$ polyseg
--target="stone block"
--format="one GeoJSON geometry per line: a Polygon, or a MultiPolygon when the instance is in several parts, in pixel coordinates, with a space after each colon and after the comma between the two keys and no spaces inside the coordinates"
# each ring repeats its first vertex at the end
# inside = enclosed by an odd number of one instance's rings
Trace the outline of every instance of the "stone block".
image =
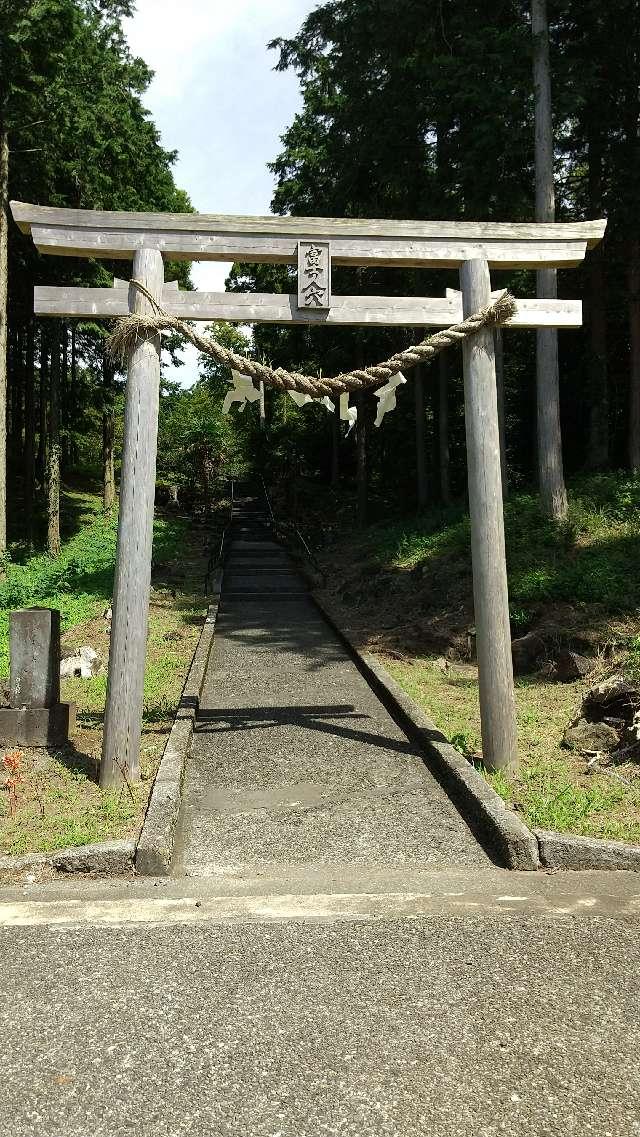
{"type": "Polygon", "coordinates": [[[60,614],[59,610],[35,607],[12,612],[10,616],[10,704],[12,708],[51,708],[60,702],[60,614]]]}
{"type": "Polygon", "coordinates": [[[541,860],[544,867],[557,870],[605,870],[640,871],[640,846],[617,841],[603,840],[575,834],[550,831],[536,830],[541,860]]]}
{"type": "Polygon", "coordinates": [[[0,745],[5,746],[37,747],[56,746],[64,744],[75,729],[76,719],[76,706],[71,703],[58,703],[51,707],[0,708],[0,745]]]}

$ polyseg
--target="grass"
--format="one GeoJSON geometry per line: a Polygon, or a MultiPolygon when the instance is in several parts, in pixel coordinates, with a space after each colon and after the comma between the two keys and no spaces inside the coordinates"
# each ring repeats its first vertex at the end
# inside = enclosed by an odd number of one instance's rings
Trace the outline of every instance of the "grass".
{"type": "MultiPolygon", "coordinates": [[[[58,750],[24,751],[20,763],[17,812],[11,817],[7,791],[0,791],[0,852],[9,853],[39,852],[132,835],[139,829],[149,790],[180,696],[186,672],[197,641],[206,602],[200,592],[203,554],[200,541],[189,533],[187,522],[165,518],[154,523],[154,587],[151,597],[141,753],[142,780],[140,786],[117,793],[102,791],[97,782],[106,689],[106,673],[87,680],[73,679],[62,681],[62,698],[77,704],[78,729],[70,744],[58,750]]],[[[115,554],[116,520],[102,515],[100,499],[89,494],[72,494],[67,502],[81,527],[64,542],[60,558],[32,557],[21,563],[9,563],[6,578],[0,584],[0,655],[6,675],[8,659],[7,648],[8,606],[36,604],[61,608],[63,615],[64,641],[69,646],[91,645],[105,662],[108,655],[108,624],[102,615],[111,597],[115,554]]]]}
{"type": "MultiPolygon", "coordinates": [[[[637,763],[631,762],[589,773],[585,758],[562,749],[560,744],[567,724],[575,715],[590,683],[557,684],[536,676],[516,680],[516,701],[521,770],[517,780],[509,781],[500,773],[484,774],[507,803],[518,810],[530,827],[577,833],[594,837],[640,842],[640,770],[637,763]]],[[[446,674],[430,660],[400,661],[384,658],[385,665],[394,677],[458,749],[480,767],[481,747],[476,668],[470,664],[450,664],[446,674]]]]}
{"type": "Polygon", "coordinates": [[[522,812],[528,825],[532,828],[571,832],[598,838],[640,842],[640,779],[632,774],[628,781],[619,780],[624,776],[615,777],[617,771],[585,776],[581,782],[579,771],[566,759],[555,756],[554,760],[526,762],[516,782],[510,782],[499,773],[486,775],[505,801],[522,812]]]}
{"type": "MultiPolygon", "coordinates": [[[[604,605],[612,613],[640,607],[640,575],[636,570],[640,552],[640,479],[620,474],[602,474],[575,480],[570,487],[568,518],[559,525],[542,516],[537,495],[518,493],[505,504],[505,528],[512,618],[524,620],[523,606],[548,601],[604,605]]],[[[466,577],[470,569],[470,530],[468,517],[460,507],[426,512],[416,517],[377,523],[360,535],[337,538],[355,561],[363,561],[372,569],[400,571],[433,568],[443,561],[458,568],[466,577]]]]}
{"type": "Polygon", "coordinates": [[[117,838],[129,833],[138,819],[141,796],[101,792],[96,785],[92,786],[84,763],[70,766],[59,756],[40,769],[32,753],[23,759],[23,782],[19,796],[19,808],[14,818],[5,814],[0,823],[2,853],[18,854],[48,851],[117,838]]]}
{"type": "MultiPolygon", "coordinates": [[[[396,679],[461,751],[470,757],[481,753],[476,664],[463,660],[443,663],[448,633],[457,633],[459,642],[473,623],[469,520],[460,508],[375,524],[361,534],[338,530],[323,556],[329,582],[327,597],[351,631],[382,658],[396,679]],[[442,636],[442,646],[435,646],[434,631],[442,636]]],[[[543,517],[535,494],[514,494],[504,508],[512,634],[517,637],[544,620],[593,646],[615,641],[617,654],[610,664],[640,681],[640,479],[621,474],[605,474],[577,479],[570,485],[568,520],[558,525],[543,517]]],[[[584,693],[594,680],[559,685],[542,673],[515,681],[521,769],[518,779],[509,785],[500,775],[487,775],[501,795],[533,826],[640,843],[640,765],[634,761],[589,773],[585,759],[560,747],[566,725],[578,715],[584,693]]]]}
{"type": "MultiPolygon", "coordinates": [[[[79,519],[80,530],[64,542],[60,556],[53,558],[43,554],[27,557],[21,561],[14,561],[10,554],[5,558],[4,575],[0,582],[0,677],[9,676],[8,638],[9,611],[31,605],[59,608],[63,631],[92,618],[110,599],[112,594],[117,530],[117,518],[115,514],[104,516],[99,496],[87,493],[69,492],[63,495],[67,518],[72,514],[79,519]]],[[[186,529],[184,520],[156,520],[154,527],[154,562],[164,564],[177,554],[186,529]]]]}

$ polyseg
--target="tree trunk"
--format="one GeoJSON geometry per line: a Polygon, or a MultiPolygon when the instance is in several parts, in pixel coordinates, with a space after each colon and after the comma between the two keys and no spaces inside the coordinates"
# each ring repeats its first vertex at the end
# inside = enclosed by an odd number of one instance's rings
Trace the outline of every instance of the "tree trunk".
{"type": "Polygon", "coordinates": [[[4,128],[0,128],[0,556],[4,555],[7,545],[6,511],[7,497],[7,335],[8,263],[8,197],[9,153],[8,134],[4,128]]]}
{"type": "Polygon", "coordinates": [[[36,466],[38,482],[40,486],[44,486],[47,451],[47,409],[49,385],[49,371],[50,355],[49,332],[42,324],[40,330],[40,365],[39,388],[39,419],[38,448],[36,466]]]}
{"type": "MultiPolygon", "coordinates": [[[[625,219],[631,236],[628,242],[628,273],[630,356],[629,415],[629,457],[631,469],[635,472],[640,472],[640,239],[637,234],[637,211],[631,188],[631,200],[627,204],[625,219]]],[[[638,54],[637,36],[631,38],[632,48],[629,72],[631,82],[626,91],[624,159],[628,186],[637,187],[640,174],[640,100],[638,92],[637,73],[638,54]]]]}
{"type": "Polygon", "coordinates": [[[23,467],[25,532],[28,544],[32,546],[34,537],[35,464],[35,389],[34,328],[33,317],[28,321],[25,366],[25,395],[24,399],[25,423],[23,467]]]}
{"type": "MultiPolygon", "coordinates": [[[[357,490],[356,507],[356,519],[358,527],[363,528],[367,523],[368,504],[367,447],[368,419],[368,396],[360,392],[356,397],[354,401],[357,408],[356,433],[356,452],[357,460],[356,483],[357,490]]],[[[355,367],[360,370],[364,365],[364,359],[362,338],[357,338],[355,346],[355,367]]],[[[361,273],[358,269],[357,275],[358,283],[361,286],[361,273]]]]}
{"type": "MultiPolygon", "coordinates": [[[[559,397],[558,340],[556,329],[537,329],[537,376],[538,476],[543,508],[547,515],[559,520],[566,516],[567,502],[563,468],[559,397]]],[[[531,0],[533,44],[533,71],[535,114],[535,152],[536,222],[555,222],[555,204],[549,42],[546,0],[531,0]]],[[[557,273],[555,269],[544,269],[537,272],[537,294],[539,298],[557,298],[557,273]]]]}
{"type": "Polygon", "coordinates": [[[629,443],[629,457],[631,469],[635,472],[640,472],[640,240],[634,237],[629,243],[629,267],[628,271],[629,293],[630,359],[629,443]]]}
{"type": "MultiPolygon", "coordinates": [[[[607,337],[605,300],[606,292],[603,246],[602,242],[590,253],[587,264],[589,277],[589,308],[588,317],[589,339],[589,425],[587,467],[595,470],[605,468],[609,460],[609,404],[607,358],[607,337]]],[[[591,117],[589,126],[588,181],[590,215],[597,218],[602,216],[602,146],[595,122],[591,117]]]]}
{"type": "MultiPolygon", "coordinates": [[[[367,471],[367,413],[368,407],[366,394],[357,394],[355,401],[358,413],[356,423],[357,478],[357,523],[360,528],[366,527],[367,521],[368,492],[367,471]]],[[[358,363],[358,368],[362,365],[358,363]]]]}
{"type": "Polygon", "coordinates": [[[331,418],[331,485],[335,489],[339,486],[340,474],[340,419],[339,396],[335,395],[335,408],[331,418]]]}
{"type": "Polygon", "coordinates": [[[71,467],[77,464],[78,458],[78,451],[75,433],[77,422],[78,391],[77,384],[77,348],[76,325],[74,322],[71,327],[71,357],[69,387],[69,455],[71,467]]]}
{"type": "Polygon", "coordinates": [[[415,423],[417,497],[418,509],[422,510],[426,508],[428,501],[428,488],[426,450],[426,418],[424,380],[424,365],[418,365],[414,371],[415,423]]]}
{"type": "Polygon", "coordinates": [[[446,506],[451,503],[449,439],[449,414],[448,399],[449,377],[449,359],[448,352],[444,351],[439,354],[438,359],[438,438],[440,485],[440,495],[442,504],[446,506]]]}
{"type": "Polygon", "coordinates": [[[259,384],[260,397],[259,402],[259,421],[260,429],[264,431],[266,423],[265,400],[265,389],[264,382],[261,380],[259,384]]]}
{"type": "Polygon", "coordinates": [[[501,328],[495,328],[494,333],[494,341],[498,416],[502,485],[503,499],[508,496],[508,474],[506,454],[505,407],[504,366],[504,342],[501,328]]]}
{"type": "Polygon", "coordinates": [[[17,325],[8,330],[7,375],[7,481],[12,460],[15,466],[18,456],[22,453],[22,399],[23,377],[23,343],[22,328],[17,325]]]}
{"type": "Polygon", "coordinates": [[[114,437],[115,433],[115,419],[113,403],[113,380],[114,372],[105,350],[103,354],[102,368],[103,376],[103,419],[102,423],[103,431],[102,461],[103,477],[103,507],[106,512],[111,512],[115,503],[114,437]]]}
{"type": "Polygon", "coordinates": [[[70,467],[70,454],[69,447],[70,441],[69,418],[70,414],[69,385],[69,329],[65,322],[62,326],[62,357],[60,383],[60,399],[61,419],[63,426],[61,434],[61,467],[63,472],[70,467]]]}
{"type": "Polygon", "coordinates": [[[60,387],[60,370],[61,364],[59,331],[53,340],[50,373],[49,441],[47,465],[47,548],[50,556],[58,556],[60,552],[60,407],[59,403],[60,387]]]}

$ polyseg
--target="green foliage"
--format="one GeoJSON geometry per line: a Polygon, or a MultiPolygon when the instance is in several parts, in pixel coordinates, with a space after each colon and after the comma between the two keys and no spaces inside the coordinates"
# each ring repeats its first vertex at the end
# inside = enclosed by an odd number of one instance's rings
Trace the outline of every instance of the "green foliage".
{"type": "Polygon", "coordinates": [[[485,774],[498,793],[510,804],[517,804],[528,827],[533,828],[575,833],[602,838],[640,841],[640,823],[632,816],[640,807],[640,779],[629,782],[604,772],[588,776],[579,782],[568,762],[555,757],[552,761],[544,761],[524,763],[517,783],[510,782],[501,772],[485,774]]]}
{"type": "MultiPolygon", "coordinates": [[[[622,474],[600,474],[574,480],[570,485],[568,519],[559,525],[544,516],[537,497],[531,494],[514,494],[505,506],[505,529],[512,619],[515,625],[526,626],[527,611],[524,605],[553,601],[602,604],[609,612],[628,611],[640,606],[640,577],[635,569],[640,557],[640,478],[622,474]]],[[[445,559],[458,562],[457,571],[465,576],[470,570],[470,533],[468,517],[457,511],[433,511],[414,519],[373,525],[363,540],[369,558],[381,567],[392,565],[400,569],[434,566],[445,559]]]]}
{"type": "MultiPolygon", "coordinates": [[[[8,130],[10,147],[10,198],[76,208],[186,212],[192,208],[187,195],[175,185],[172,169],[176,154],[163,149],[159,134],[142,101],[153,74],[144,61],[131,55],[121,22],[133,9],[129,0],[0,0],[0,129],[8,130]]],[[[73,325],[73,350],[69,345],[69,323],[32,320],[34,283],[109,285],[114,276],[131,272],[125,261],[112,265],[85,259],[40,257],[32,243],[9,224],[9,393],[22,401],[24,383],[23,350],[27,343],[34,365],[36,430],[46,444],[48,360],[64,341],[66,369],[60,375],[62,394],[62,470],[96,474],[100,468],[104,412],[120,411],[117,379],[108,378],[104,364],[105,325],[89,321],[73,325]]],[[[9,465],[9,519],[12,535],[20,534],[23,518],[19,503],[23,494],[22,463],[23,443],[14,430],[9,440],[15,460],[9,465]]],[[[167,265],[167,277],[189,286],[189,266],[185,263],[167,265]]],[[[37,524],[27,535],[37,546],[42,535],[37,524]]],[[[41,485],[44,463],[40,460],[38,476],[41,485]]],[[[35,499],[42,513],[42,494],[35,499]]]]}
{"type": "MultiPolygon", "coordinates": [[[[117,517],[106,516],[101,512],[98,500],[94,498],[90,509],[91,519],[64,543],[59,557],[53,558],[42,555],[28,558],[21,564],[7,559],[4,578],[0,582],[0,675],[8,675],[8,641],[9,611],[33,605],[60,609],[63,630],[93,618],[110,600],[112,593],[117,531],[117,517]]],[[[154,561],[160,563],[177,555],[185,529],[185,522],[177,520],[157,520],[154,524],[154,561]]],[[[84,518],[87,511],[87,497],[82,499],[84,518]]],[[[68,499],[77,501],[81,495],[67,495],[68,499]]]]}
{"type": "MultiPolygon", "coordinates": [[[[460,220],[532,220],[534,215],[534,140],[530,3],[504,0],[489,6],[466,0],[445,0],[437,4],[406,0],[399,6],[391,0],[333,0],[315,6],[294,36],[273,40],[280,70],[293,70],[300,83],[301,107],[283,135],[281,150],[271,165],[277,184],[271,208],[283,214],[460,220]]],[[[560,275],[561,293],[589,300],[589,332],[560,335],[564,456],[568,471],[623,463],[629,392],[629,283],[638,274],[638,244],[628,239],[638,213],[640,142],[637,73],[640,9],[629,0],[617,4],[614,24],[597,0],[573,0],[563,5],[549,4],[556,153],[556,196],[559,221],[608,216],[608,236],[600,252],[590,254],[583,269],[560,275]]],[[[380,358],[408,342],[410,331],[377,329],[260,327],[255,332],[256,348],[274,363],[328,373],[380,358]]],[[[505,335],[505,411],[510,488],[530,485],[535,468],[535,336],[530,332],[505,335]]],[[[375,493],[391,494],[399,504],[415,499],[414,406],[407,390],[399,395],[398,411],[368,440],[368,480],[375,493]]],[[[446,285],[458,286],[453,272],[334,268],[335,293],[440,294],[446,285]]],[[[462,495],[465,488],[465,446],[459,359],[452,352],[448,386],[448,441],[453,492],[462,495]]],[[[235,266],[231,286],[250,291],[295,291],[295,272],[286,266],[235,266]]],[[[328,460],[318,461],[320,443],[330,451],[330,431],[297,430],[296,449],[308,471],[327,477],[328,460]]],[[[438,498],[438,398],[429,377],[426,415],[431,498],[438,498]]],[[[522,271],[500,276],[519,296],[535,294],[534,274],[522,271]]],[[[344,482],[355,474],[353,436],[339,448],[344,482]]],[[[544,577],[524,591],[545,591],[544,577]]]]}
{"type": "MultiPolygon", "coordinates": [[[[222,402],[231,377],[229,369],[220,365],[209,356],[201,356],[201,380],[187,391],[176,384],[165,384],[160,406],[158,459],[158,479],[165,483],[189,488],[210,501],[216,483],[242,464],[245,450],[255,432],[256,406],[249,407],[242,413],[222,414],[222,402]]],[[[249,351],[249,342],[239,330],[229,324],[218,324],[211,330],[216,339],[235,352],[244,355],[249,351]]]]}

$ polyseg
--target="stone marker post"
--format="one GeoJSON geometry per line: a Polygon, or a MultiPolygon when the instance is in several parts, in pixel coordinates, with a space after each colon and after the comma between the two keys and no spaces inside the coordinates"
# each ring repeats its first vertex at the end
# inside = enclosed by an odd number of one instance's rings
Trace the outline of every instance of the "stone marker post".
{"type": "Polygon", "coordinates": [[[40,747],[64,745],[75,726],[75,704],[60,702],[60,611],[41,607],[10,612],[10,707],[0,707],[0,746],[12,745],[40,747]]]}
{"type": "Polygon", "coordinates": [[[30,608],[10,613],[10,704],[12,708],[28,707],[49,708],[60,702],[60,612],[54,609],[42,608],[30,608]]]}

